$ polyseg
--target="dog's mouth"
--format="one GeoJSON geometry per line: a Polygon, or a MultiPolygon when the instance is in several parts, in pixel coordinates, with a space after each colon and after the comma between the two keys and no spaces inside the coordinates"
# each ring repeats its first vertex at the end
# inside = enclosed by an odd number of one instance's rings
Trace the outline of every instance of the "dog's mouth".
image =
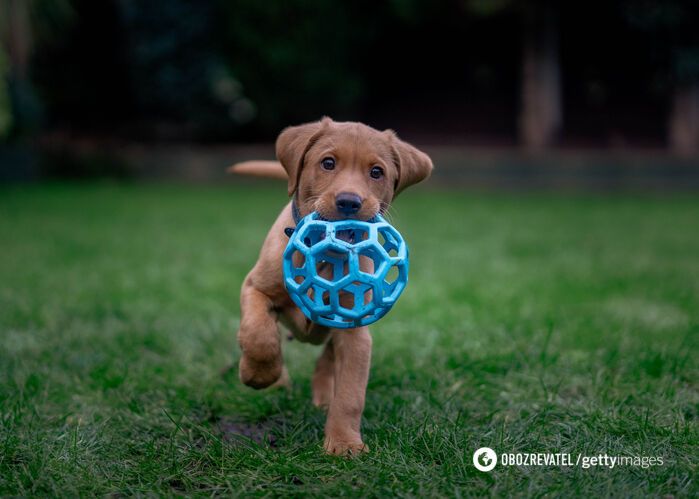
{"type": "Polygon", "coordinates": [[[334,207],[329,209],[322,203],[315,203],[311,211],[316,211],[321,219],[329,221],[358,220],[357,221],[369,222],[376,218],[383,211],[380,206],[373,208],[368,206],[353,214],[346,214],[338,212],[334,207]]]}
{"type": "Polygon", "coordinates": [[[348,229],[346,230],[341,230],[336,232],[336,237],[350,244],[354,244],[362,240],[367,238],[366,232],[361,231],[353,229],[348,229]]]}

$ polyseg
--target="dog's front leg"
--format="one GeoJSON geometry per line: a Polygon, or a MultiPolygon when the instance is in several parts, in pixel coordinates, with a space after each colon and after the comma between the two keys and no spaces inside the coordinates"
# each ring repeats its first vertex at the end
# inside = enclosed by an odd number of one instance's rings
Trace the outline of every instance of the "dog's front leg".
{"type": "Polygon", "coordinates": [[[279,333],[276,314],[273,309],[273,304],[269,297],[254,287],[249,278],[244,282],[241,292],[241,322],[238,334],[238,339],[242,352],[239,367],[240,380],[247,385],[257,389],[267,387],[279,380],[283,372],[283,364],[279,333]]]}
{"type": "Polygon", "coordinates": [[[360,431],[361,419],[364,408],[366,388],[370,369],[372,340],[367,326],[355,329],[339,330],[332,330],[332,341],[334,357],[334,395],[329,406],[325,432],[324,448],[329,454],[340,455],[353,454],[368,451],[368,447],[363,443],[360,431]]]}

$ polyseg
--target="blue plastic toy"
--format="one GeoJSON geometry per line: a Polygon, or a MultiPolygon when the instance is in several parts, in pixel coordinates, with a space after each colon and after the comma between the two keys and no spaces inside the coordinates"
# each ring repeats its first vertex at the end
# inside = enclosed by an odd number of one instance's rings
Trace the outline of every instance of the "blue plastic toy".
{"type": "Polygon", "coordinates": [[[368,325],[380,319],[391,309],[406,286],[408,278],[408,248],[400,233],[379,215],[370,221],[346,220],[324,221],[314,212],[300,220],[291,236],[283,255],[283,269],[285,285],[293,301],[309,319],[318,324],[336,328],[351,328],[368,325]]]}

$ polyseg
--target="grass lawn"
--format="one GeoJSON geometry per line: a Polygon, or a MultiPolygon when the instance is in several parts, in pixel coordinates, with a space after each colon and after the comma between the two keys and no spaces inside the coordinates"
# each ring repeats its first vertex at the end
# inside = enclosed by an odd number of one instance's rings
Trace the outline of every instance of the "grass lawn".
{"type": "Polygon", "coordinates": [[[589,195],[479,194],[422,191],[408,192],[397,202],[394,221],[411,246],[411,283],[393,311],[373,327],[374,353],[362,433],[373,452],[353,460],[325,456],[321,450],[324,414],[310,404],[310,378],[318,348],[293,342],[284,345],[294,389],[256,392],[241,385],[235,372],[224,368],[237,361],[238,292],[241,281],[255,261],[262,239],[286,197],[281,184],[221,188],[87,184],[0,188],[0,495],[85,496],[115,494],[386,496],[564,495],[697,496],[699,485],[699,198],[589,195]],[[488,474],[474,469],[471,454],[481,445],[503,452],[559,452],[573,455],[661,456],[665,464],[651,467],[497,467],[488,474]]]}

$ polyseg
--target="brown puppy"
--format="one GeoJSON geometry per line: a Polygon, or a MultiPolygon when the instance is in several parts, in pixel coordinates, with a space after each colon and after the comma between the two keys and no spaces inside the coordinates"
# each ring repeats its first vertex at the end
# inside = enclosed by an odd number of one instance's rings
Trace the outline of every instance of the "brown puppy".
{"type": "Polygon", "coordinates": [[[395,196],[405,188],[428,177],[432,169],[432,163],[428,156],[401,140],[390,130],[381,132],[359,123],[324,120],[285,129],[278,138],[275,151],[281,165],[274,162],[246,162],[231,167],[234,172],[275,177],[288,176],[288,192],[295,200],[284,208],[265,239],[258,261],[244,281],[241,293],[241,321],[238,338],[242,353],[239,366],[240,379],[246,384],[257,389],[287,382],[287,377],[283,362],[277,321],[282,321],[299,340],[316,344],[326,343],[318,361],[312,381],[313,403],[328,410],[324,446],[327,453],[339,455],[351,454],[369,450],[360,437],[360,424],[369,372],[372,340],[367,327],[352,329],[330,329],[311,323],[293,303],[285,290],[282,271],[282,254],[289,239],[283,229],[295,226],[291,204],[295,202],[301,217],[315,210],[329,220],[348,218],[367,220],[384,211],[395,196]]]}

